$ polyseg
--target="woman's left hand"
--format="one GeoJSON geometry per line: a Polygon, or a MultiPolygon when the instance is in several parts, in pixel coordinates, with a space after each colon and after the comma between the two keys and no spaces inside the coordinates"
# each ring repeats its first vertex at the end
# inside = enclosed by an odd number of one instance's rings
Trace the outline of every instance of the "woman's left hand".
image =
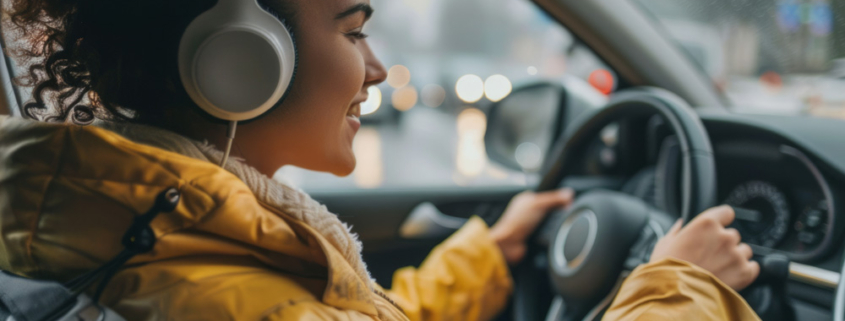
{"type": "Polygon", "coordinates": [[[573,190],[566,188],[552,191],[537,193],[529,191],[518,194],[512,199],[501,218],[490,230],[490,236],[500,247],[507,262],[512,265],[520,262],[525,255],[527,247],[526,243],[527,239],[549,212],[557,208],[566,207],[571,204],[575,194],[573,190]]]}

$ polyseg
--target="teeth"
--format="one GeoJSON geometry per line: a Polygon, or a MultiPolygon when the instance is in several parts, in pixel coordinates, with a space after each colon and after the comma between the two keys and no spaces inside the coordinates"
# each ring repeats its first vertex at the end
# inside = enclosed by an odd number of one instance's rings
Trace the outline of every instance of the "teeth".
{"type": "Polygon", "coordinates": [[[348,110],[347,116],[353,116],[357,118],[360,112],[360,106],[358,103],[348,110]]]}

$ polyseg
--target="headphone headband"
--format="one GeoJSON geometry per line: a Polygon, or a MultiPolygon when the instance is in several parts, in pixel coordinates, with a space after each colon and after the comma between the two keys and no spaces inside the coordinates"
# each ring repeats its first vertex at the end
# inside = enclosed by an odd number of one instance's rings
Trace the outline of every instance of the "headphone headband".
{"type": "Polygon", "coordinates": [[[192,100],[208,114],[225,121],[242,121],[255,118],[265,113],[278,103],[289,89],[293,78],[296,61],[296,51],[292,35],[283,23],[260,7],[257,0],[219,0],[215,6],[194,19],[183,34],[179,48],[179,68],[181,81],[192,100]]]}

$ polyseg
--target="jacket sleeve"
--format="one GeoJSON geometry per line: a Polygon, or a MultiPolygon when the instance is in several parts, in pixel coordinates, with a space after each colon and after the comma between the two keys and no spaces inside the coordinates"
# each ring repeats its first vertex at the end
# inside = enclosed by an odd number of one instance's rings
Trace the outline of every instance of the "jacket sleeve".
{"type": "Polygon", "coordinates": [[[603,319],[616,321],[639,320],[686,320],[693,316],[698,320],[761,320],[741,296],[706,270],[684,261],[673,259],[667,259],[659,262],[647,264],[639,267],[627,278],[603,319]]]}
{"type": "Polygon", "coordinates": [[[457,232],[433,250],[419,268],[408,267],[398,270],[393,276],[393,289],[386,292],[412,321],[425,320],[491,320],[505,306],[512,290],[513,284],[508,267],[498,246],[489,238],[487,224],[479,217],[473,217],[457,232]]]}

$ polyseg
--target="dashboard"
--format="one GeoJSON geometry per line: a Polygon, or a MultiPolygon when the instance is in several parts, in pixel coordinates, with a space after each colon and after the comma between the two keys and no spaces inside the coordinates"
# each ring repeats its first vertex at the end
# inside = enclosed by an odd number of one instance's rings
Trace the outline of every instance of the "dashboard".
{"type": "MultiPolygon", "coordinates": [[[[731,226],[739,231],[744,241],[752,246],[757,254],[783,253],[796,262],[811,263],[825,258],[834,247],[837,225],[834,193],[828,178],[813,158],[798,144],[776,134],[743,124],[728,124],[705,121],[713,148],[717,174],[717,203],[730,205],[735,208],[736,218],[731,226]]],[[[585,171],[620,174],[627,172],[632,173],[622,190],[645,200],[659,209],[679,218],[683,201],[680,195],[682,169],[680,146],[672,133],[657,119],[649,119],[640,124],[613,124],[597,139],[592,149],[593,157],[588,157],[585,171]],[[636,144],[616,142],[638,135],[645,136],[636,144]],[[621,167],[632,163],[641,164],[627,169],[621,167]],[[631,146],[637,151],[619,150],[631,146]]]]}
{"type": "Polygon", "coordinates": [[[835,288],[839,283],[843,266],[843,239],[845,220],[842,216],[845,174],[845,128],[841,120],[808,117],[765,115],[739,115],[715,111],[699,113],[713,144],[716,162],[718,201],[748,210],[744,217],[738,212],[735,224],[745,241],[751,244],[756,254],[783,253],[791,259],[790,276],[787,292],[795,307],[799,320],[841,320],[842,312],[838,316],[831,313],[836,305],[841,305],[845,297],[837,297],[835,288]]]}
{"type": "MultiPolygon", "coordinates": [[[[841,290],[842,298],[836,299],[835,291],[843,269],[843,229],[845,221],[842,216],[845,175],[845,125],[841,120],[764,115],[740,115],[717,111],[698,111],[713,146],[717,175],[717,204],[728,204],[736,209],[736,219],[732,226],[740,232],[744,241],[750,244],[756,254],[781,253],[791,259],[788,295],[793,300],[800,320],[833,320],[832,312],[836,300],[840,300],[841,310],[845,311],[845,287],[841,290]]],[[[618,189],[642,199],[664,212],[680,217],[683,200],[680,195],[682,166],[680,148],[673,135],[661,121],[653,117],[609,125],[589,147],[583,165],[575,172],[582,175],[617,179],[618,189]]]]}
{"type": "Polygon", "coordinates": [[[795,261],[812,261],[828,253],[832,244],[835,208],[830,187],[818,168],[805,153],[792,146],[763,140],[730,139],[714,143],[718,173],[718,193],[720,202],[735,207],[736,219],[732,227],[740,231],[744,241],[754,246],[757,253],[764,254],[774,251],[782,252],[795,261]]]}

